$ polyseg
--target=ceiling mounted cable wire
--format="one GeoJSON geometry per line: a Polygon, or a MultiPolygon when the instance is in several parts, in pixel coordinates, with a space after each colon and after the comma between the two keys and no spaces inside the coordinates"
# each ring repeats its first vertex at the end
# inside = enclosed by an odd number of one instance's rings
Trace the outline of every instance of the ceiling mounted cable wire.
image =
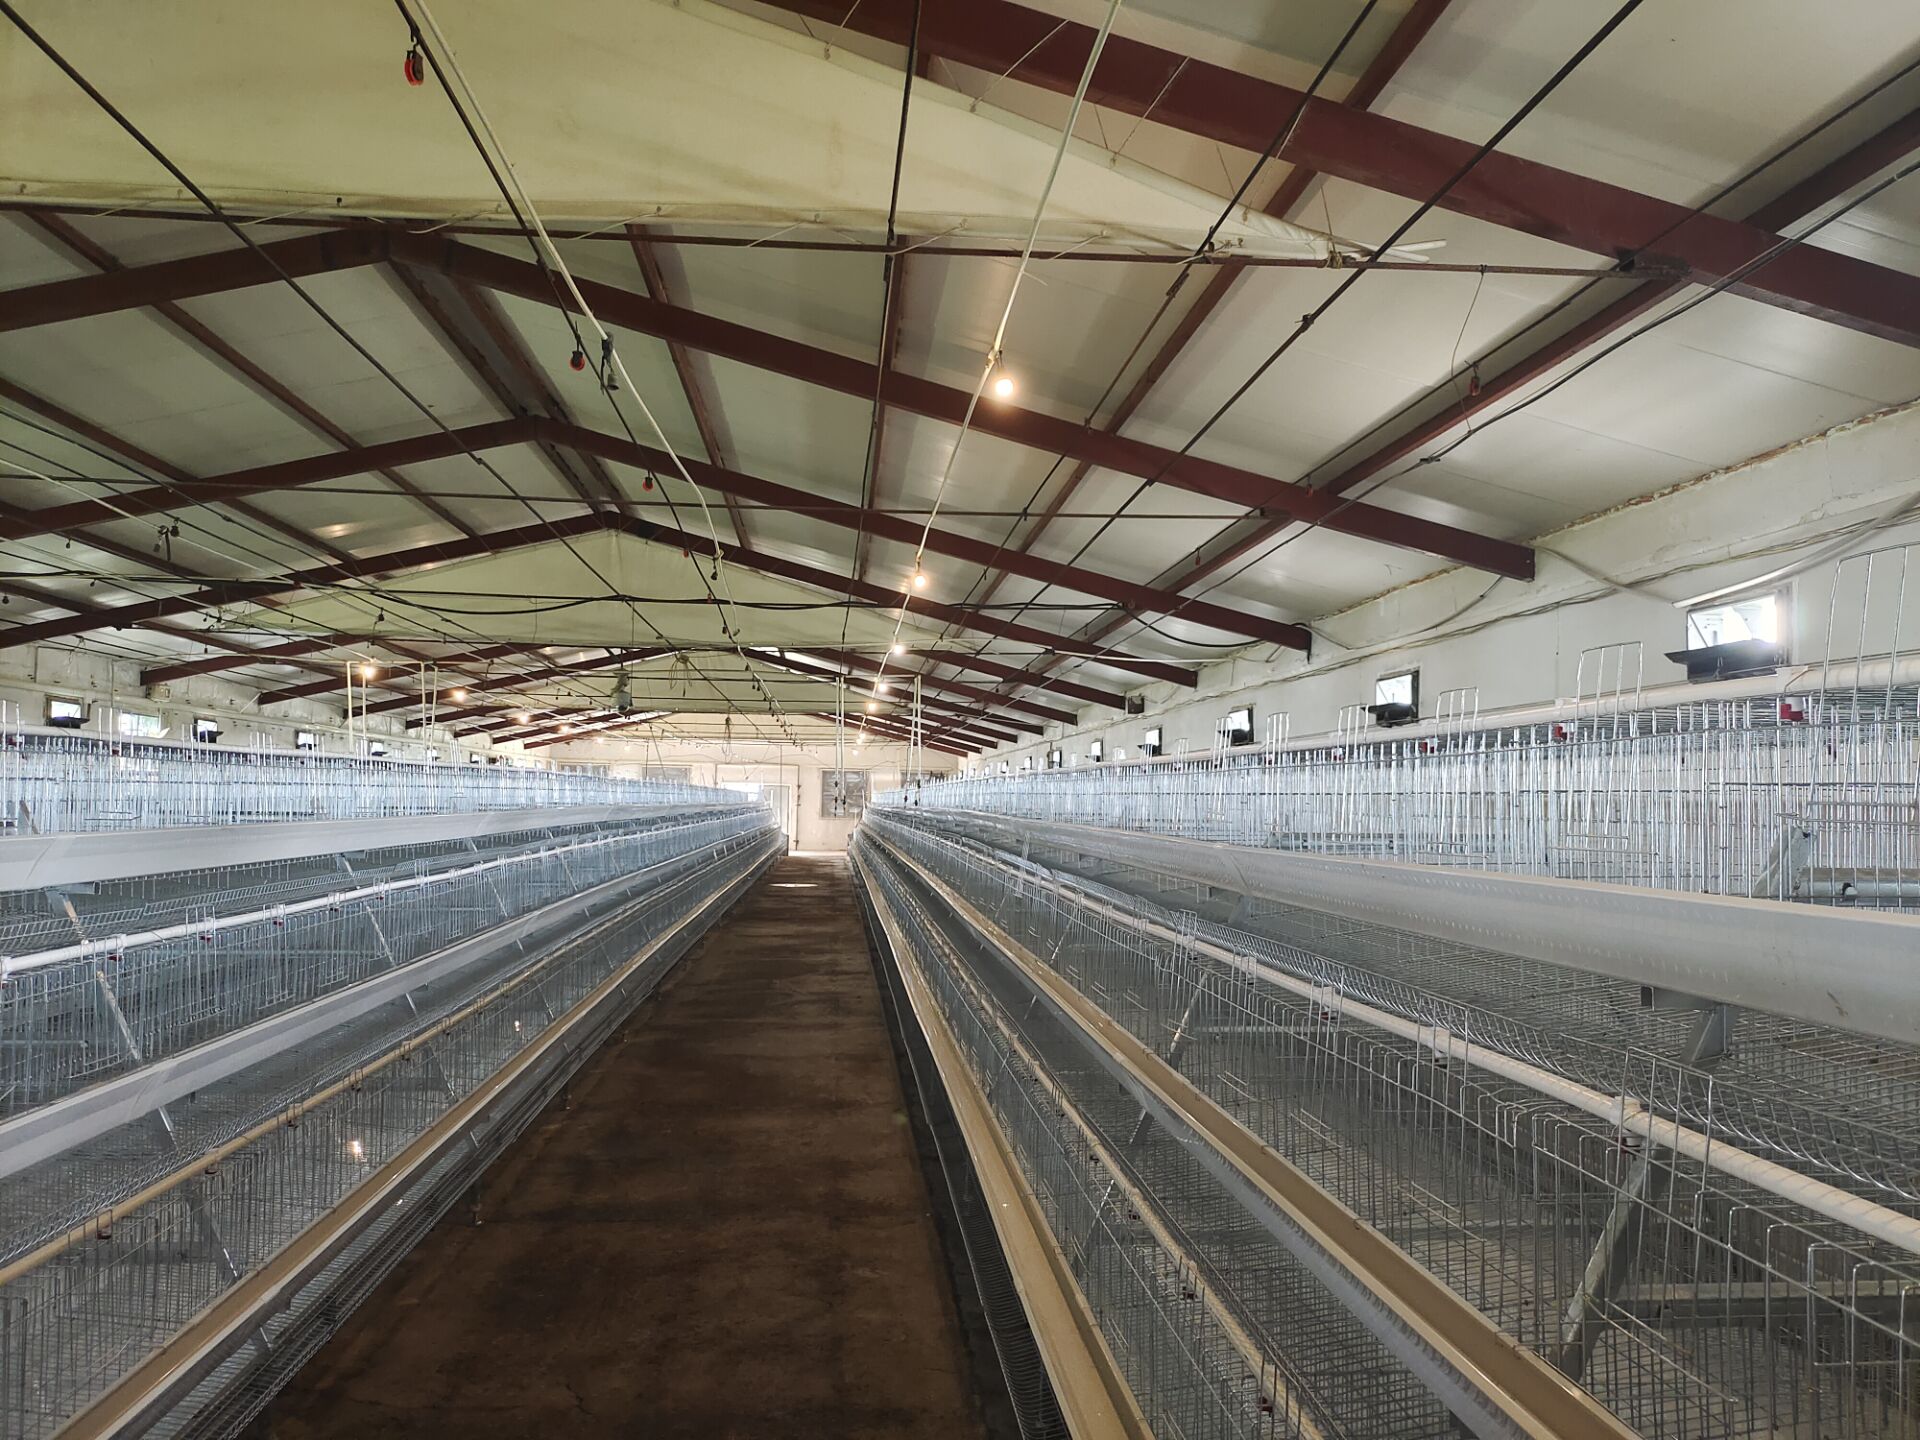
{"type": "MultiPolygon", "coordinates": [[[[914,576],[921,575],[929,534],[936,519],[958,455],[971,429],[973,417],[988,383],[1000,362],[1007,328],[1023,282],[1030,266],[1034,247],[1049,200],[1093,76],[1123,0],[1110,0],[1104,20],[1094,39],[1079,80],[1036,206],[1026,242],[979,377],[975,382],[954,441],[949,451],[915,550],[914,576]]],[[[911,600],[911,590],[904,591],[888,653],[873,677],[876,688],[884,674],[886,660],[897,646],[911,600]]]]}
{"type": "MultiPolygon", "coordinates": [[[[524,208],[523,224],[532,227],[531,241],[545,250],[544,268],[550,267],[549,284],[555,275],[564,286],[578,314],[585,319],[600,343],[602,370],[611,369],[631,397],[674,468],[699,503],[712,546],[713,579],[711,583],[695,559],[695,571],[712,594],[712,583],[718,583],[731,606],[733,596],[720,540],[705,497],[628,372],[611,333],[599,322],[547,231],[448,40],[424,0],[394,0],[418,42],[422,25],[434,44],[421,46],[438,79],[518,219],[524,208]]],[[[609,381],[603,381],[612,408],[631,441],[638,443],[609,381]]],[[[785,725],[774,696],[763,693],[775,720],[785,725]]],[[[723,623],[723,631],[738,650],[737,625],[723,623]]]]}
{"type": "MultiPolygon", "coordinates": [[[[387,366],[350,333],[324,306],[182,169],[100,91],[6,0],[0,0],[0,14],[194,198],[196,202],[301,299],[302,303],[440,432],[453,440],[458,451],[495,479],[508,494],[518,497],[518,492],[484,456],[468,448],[452,428],[387,366]]],[[[528,509],[536,523],[548,528],[579,564],[606,583],[568,538],[556,529],[550,520],[529,504],[528,509]]]]}

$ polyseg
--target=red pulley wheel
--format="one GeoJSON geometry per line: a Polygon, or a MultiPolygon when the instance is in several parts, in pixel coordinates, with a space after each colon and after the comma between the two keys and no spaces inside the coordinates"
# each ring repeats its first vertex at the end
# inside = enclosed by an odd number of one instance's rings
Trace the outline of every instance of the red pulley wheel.
{"type": "Polygon", "coordinates": [[[424,84],[426,73],[424,58],[420,51],[411,49],[406,54],[403,63],[403,73],[407,83],[411,86],[418,87],[424,84]]]}

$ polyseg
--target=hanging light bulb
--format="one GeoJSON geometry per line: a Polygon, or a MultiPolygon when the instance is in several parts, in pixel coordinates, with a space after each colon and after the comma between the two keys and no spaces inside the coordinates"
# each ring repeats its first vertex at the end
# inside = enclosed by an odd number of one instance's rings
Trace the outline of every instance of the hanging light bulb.
{"type": "Polygon", "coordinates": [[[877,711],[878,706],[876,702],[872,701],[868,701],[865,705],[865,709],[867,713],[873,713],[877,711]]]}
{"type": "Polygon", "coordinates": [[[895,642],[890,646],[889,653],[892,656],[897,657],[905,654],[905,646],[899,642],[895,642]]]}
{"type": "Polygon", "coordinates": [[[529,723],[531,717],[529,713],[525,712],[520,712],[514,716],[516,723],[523,725],[529,723]]]}
{"type": "Polygon", "coordinates": [[[1016,392],[1017,384],[1013,377],[1005,371],[1001,371],[992,382],[992,393],[996,398],[1004,401],[1011,399],[1016,392]]]}
{"type": "Polygon", "coordinates": [[[379,670],[377,666],[369,663],[359,666],[362,680],[369,680],[377,677],[379,670]]]}
{"type": "Polygon", "coordinates": [[[450,693],[451,700],[457,703],[464,702],[468,697],[468,692],[463,688],[455,688],[450,693]]]}
{"type": "Polygon", "coordinates": [[[927,582],[927,578],[923,570],[916,569],[911,578],[911,588],[917,591],[925,589],[927,582]]]}

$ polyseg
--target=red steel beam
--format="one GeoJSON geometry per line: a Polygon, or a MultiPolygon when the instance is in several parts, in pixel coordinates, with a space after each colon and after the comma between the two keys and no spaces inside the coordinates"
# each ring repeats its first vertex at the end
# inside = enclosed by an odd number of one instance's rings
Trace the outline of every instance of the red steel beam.
{"type": "MultiPolygon", "coordinates": [[[[1438,202],[1441,208],[1609,258],[1652,249],[1687,266],[1699,281],[1714,282],[1737,273],[1778,244],[1778,236],[1755,224],[1690,213],[1689,207],[1497,151],[1484,158],[1438,202]]],[[[1109,36],[1086,96],[1089,101],[1224,144],[1259,153],[1270,140],[1274,117],[1290,114],[1304,96],[1295,89],[1122,36],[1109,36]]],[[[1477,144],[1331,101],[1311,98],[1277,157],[1341,179],[1418,201],[1431,199],[1474,155],[1477,144]]],[[[1058,93],[1073,93],[1096,35],[1094,28],[1004,0],[922,0],[919,33],[921,51],[1058,93]]],[[[1766,263],[1731,287],[1737,293],[1907,345],[1920,344],[1920,278],[1814,246],[1798,246],[1766,263]]],[[[768,0],[782,9],[904,45],[916,0],[869,0],[845,10],[834,0],[768,0]]]]}
{"type": "MultiPolygon", "coordinates": [[[[707,389],[696,369],[696,362],[686,347],[669,341],[667,349],[708,462],[722,467],[734,464],[732,448],[716,407],[709,404],[707,389]]],[[[646,228],[636,223],[624,227],[649,297],[669,303],[672,297],[663,269],[646,228]]],[[[736,538],[750,549],[753,543],[737,500],[731,494],[723,497],[736,538]]]]}
{"type": "MultiPolygon", "coordinates": [[[[923,534],[927,550],[982,565],[1000,564],[1015,573],[1115,602],[1133,609],[1164,613],[1176,603],[1183,618],[1231,634],[1305,650],[1311,637],[1304,627],[1198,601],[1181,601],[1178,597],[1083,568],[1039,559],[957,532],[928,528],[923,534]]],[[[907,518],[828,499],[800,489],[686,458],[683,462],[693,479],[706,487],[761,503],[806,513],[810,518],[913,545],[922,542],[922,526],[907,518]]],[[[567,427],[547,430],[561,443],[625,464],[658,467],[670,463],[664,452],[596,431],[567,427]]]]}
{"type": "MultiPolygon", "coordinates": [[[[124,493],[111,501],[82,500],[0,519],[0,538],[19,539],[241,495],[260,494],[312,484],[389,464],[532,442],[636,466],[662,468],[672,463],[663,451],[558,421],[521,417],[193,480],[124,493]]],[[[1303,627],[1156,590],[1087,570],[1032,558],[959,533],[936,529],[925,532],[929,550],[985,565],[996,561],[1016,573],[1057,584],[1134,609],[1166,614],[1177,608],[1184,619],[1235,635],[1305,649],[1310,639],[1303,627]]],[[[920,527],[904,517],[875,512],[687,457],[682,461],[696,481],[719,492],[804,512],[844,528],[865,530],[913,545],[921,539],[920,527]]],[[[747,551],[746,568],[761,552],[747,551]]]]}
{"type": "Polygon", "coordinates": [[[1104,690],[1081,683],[1050,677],[1038,663],[1024,668],[1002,663],[971,652],[931,647],[908,646],[908,653],[938,665],[973,671],[1087,703],[1125,711],[1128,698],[1122,693],[1104,690]]]}
{"type": "Polygon", "coordinates": [[[111,500],[80,500],[28,512],[29,520],[0,522],[0,539],[18,539],[184,508],[194,504],[230,504],[237,500],[407,464],[530,441],[541,421],[531,418],[514,418],[448,431],[435,431],[409,439],[343,450],[201,478],[188,477],[168,466],[173,482],[118,494],[111,500]]]}
{"type": "MultiPolygon", "coordinates": [[[[847,729],[858,731],[863,728],[880,739],[902,744],[911,744],[911,727],[865,715],[849,714],[843,718],[847,729]]],[[[999,742],[984,739],[959,730],[935,731],[923,727],[923,744],[930,748],[953,746],[965,747],[968,754],[984,751],[999,742]]],[[[807,712],[838,727],[842,719],[829,712],[807,712]]]]}
{"type": "MultiPolygon", "coordinates": [[[[1379,507],[1340,504],[1303,487],[1122,436],[1107,434],[1040,412],[994,401],[975,410],[973,427],[1019,444],[1169,484],[1241,505],[1323,523],[1331,528],[1517,578],[1531,578],[1535,558],[1527,548],[1379,507]]],[[[872,397],[877,387],[885,403],[954,425],[962,423],[970,392],[895,371],[884,374],[873,364],[583,278],[579,288],[602,321],[852,395],[872,397]]],[[[544,304],[556,303],[541,268],[527,261],[432,236],[381,230],[372,234],[373,253],[310,248],[286,253],[317,269],[341,254],[354,264],[386,259],[443,272],[453,278],[544,304]]],[[[89,313],[67,287],[121,282],[141,272],[131,271],[9,292],[9,305],[28,315],[89,313]]],[[[231,290],[235,273],[259,277],[260,265],[235,262],[232,274],[196,266],[188,281],[156,276],[153,291],[171,296],[191,284],[231,290]]],[[[263,247],[302,246],[314,236],[263,247]]],[[[142,268],[162,271],[181,261],[142,268]]]]}
{"type": "MultiPolygon", "coordinates": [[[[428,564],[446,564],[617,527],[641,539],[702,553],[713,548],[709,539],[634,518],[588,513],[454,541],[340,561],[271,578],[216,581],[192,593],[103,610],[99,615],[26,623],[0,631],[0,650],[105,627],[137,626],[212,606],[265,601],[314,586],[390,574],[428,564]]],[[[1057,634],[915,596],[911,606],[916,612],[976,631],[1044,649],[1058,649],[1066,641],[1057,634]]],[[[719,548],[726,562],[836,594],[850,593],[844,576],[723,540],[719,548]]],[[[1073,647],[1090,659],[1152,678],[1192,687],[1198,676],[1189,667],[1141,658],[1106,646],[1073,647]]],[[[899,607],[905,598],[898,592],[862,582],[851,587],[851,597],[884,607],[899,607]]]]}
{"type": "MultiPolygon", "coordinates": [[[[1112,433],[1121,430],[1248,268],[1242,263],[1229,260],[1207,274],[1198,292],[1101,428],[1112,433]]],[[[1365,109],[1373,103],[1446,10],[1452,0],[1415,0],[1341,102],[1353,109],[1365,109]]],[[[1018,544],[1021,550],[1030,550],[1070,500],[1094,467],[1080,460],[1018,544]]],[[[1263,209],[1283,219],[1288,218],[1318,174],[1305,164],[1294,164],[1263,209]]],[[[1003,569],[992,576],[979,601],[984,605],[997,593],[1006,573],[1003,569]]]]}
{"type": "MultiPolygon", "coordinates": [[[[1043,733],[1040,727],[999,716],[988,715],[976,708],[923,699],[923,706],[939,717],[939,723],[967,729],[1000,743],[1017,743],[1021,733],[1037,736],[1043,733]]],[[[777,656],[756,650],[749,655],[765,664],[815,678],[839,682],[849,678],[840,672],[787,656],[777,656]]],[[[858,699],[858,709],[848,713],[870,719],[898,714],[890,703],[872,713],[864,710],[869,698],[862,694],[858,699]]]]}
{"type": "MultiPolygon", "coordinates": [[[[389,268],[425,319],[483,389],[489,391],[509,415],[570,420],[570,415],[527,352],[524,343],[490,296],[413,267],[395,266],[389,268]]],[[[592,458],[576,457],[545,442],[537,446],[561,481],[589,508],[624,504],[625,498],[613,477],[592,458]]]]}
{"type": "MultiPolygon", "coordinates": [[[[174,302],[160,301],[150,308],[189,341],[312,432],[342,448],[355,448],[359,442],[267,371],[174,302]]],[[[63,247],[99,272],[110,273],[126,269],[125,264],[62,217],[46,212],[28,212],[28,217],[63,247]]],[[[475,530],[404,476],[386,469],[378,473],[437,519],[461,533],[471,536],[475,530]]]]}
{"type": "MultiPolygon", "coordinates": [[[[1341,495],[1420,452],[1458,428],[1473,423],[1486,409],[1512,397],[1565,364],[1570,363],[1661,303],[1687,289],[1688,281],[1648,281],[1490,376],[1483,371],[1477,392],[1464,394],[1452,376],[1407,408],[1430,410],[1424,419],[1317,482],[1316,488],[1330,495],[1341,495]]],[[[1749,213],[1749,222],[1770,228],[1788,225],[1848,192],[1866,178],[1911,155],[1920,145],[1920,109],[1903,115],[1786,192],[1749,213]]],[[[1226,548],[1195,562],[1183,573],[1160,581],[1179,590],[1219,571],[1287,529],[1287,521],[1268,520],[1226,548]]],[[[1125,621],[1110,618],[1094,634],[1106,635],[1125,621]]],[[[1310,471],[1301,483],[1315,483],[1315,474],[1310,471]]]]}
{"type": "MultiPolygon", "coordinates": [[[[965,758],[975,755],[987,747],[977,743],[970,745],[950,737],[938,736],[930,738],[923,734],[922,747],[965,758]]],[[[910,735],[875,725],[871,728],[883,738],[901,744],[910,744],[910,735]]],[[[821,720],[837,727],[841,720],[830,712],[803,712],[810,718],[821,720]]]]}
{"type": "MultiPolygon", "coordinates": [[[[821,655],[863,675],[886,676],[886,683],[895,688],[888,692],[910,691],[913,680],[920,679],[923,691],[953,694],[989,705],[1022,710],[1041,719],[1067,724],[1076,723],[1078,716],[1073,712],[1008,700],[985,688],[954,680],[943,680],[894,666],[890,671],[878,662],[849,650],[814,648],[808,652],[821,655]]],[[[1037,735],[1044,732],[1037,726],[1022,726],[1029,733],[1037,735]]]]}
{"type": "MultiPolygon", "coordinates": [[[[1106,434],[1049,414],[995,401],[974,410],[973,428],[1028,447],[1068,456],[1242,505],[1316,520],[1342,532],[1420,551],[1516,578],[1532,577],[1534,557],[1527,548],[1374,506],[1340,504],[1303,487],[1126,437],[1106,434]]],[[[877,384],[885,403],[957,426],[966,418],[971,392],[896,371],[882,374],[874,364],[582,278],[580,291],[604,323],[670,340],[843,393],[871,398],[877,384]]],[[[396,233],[390,237],[395,260],[441,269],[465,281],[550,304],[553,292],[536,264],[435,237],[396,233]]]]}

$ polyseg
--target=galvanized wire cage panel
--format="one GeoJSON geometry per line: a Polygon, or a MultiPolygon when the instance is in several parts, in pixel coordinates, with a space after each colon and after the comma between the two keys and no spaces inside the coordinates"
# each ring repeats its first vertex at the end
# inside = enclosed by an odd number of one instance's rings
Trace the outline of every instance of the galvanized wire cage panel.
{"type": "MultiPolygon", "coordinates": [[[[1501,1013],[1524,995],[1526,978],[1461,955],[1473,1004],[1409,983],[1407,975],[1444,976],[1453,958],[1371,927],[1315,927],[1280,915],[1280,938],[1165,909],[1138,893],[1094,884],[943,837],[920,823],[881,822],[874,832],[916,859],[1261,1138],[1528,1347],[1574,1377],[1627,1423],[1648,1436],[1912,1436],[1920,1433],[1914,1386],[1920,1379],[1920,1256],[1908,1218],[1919,1213],[1915,1138],[1901,1086],[1913,1057],[1893,1056],[1891,1079],[1873,1078],[1865,1048],[1766,1021],[1725,1074],[1597,1035],[1581,1037],[1501,1013]],[[1871,1098],[1874,1124],[1812,1103],[1789,1084],[1808,1048],[1856,1075],[1837,1083],[1871,1098]]],[[[1178,1186],[1155,1201],[1176,1213],[1178,1186]]]]}
{"type": "Polygon", "coordinates": [[[584,805],[688,805],[737,803],[739,796],[730,792],[662,779],[626,780],[581,770],[521,768],[509,765],[445,764],[134,740],[23,728],[0,715],[0,833],[38,834],[406,816],[584,805]]]}
{"type": "Polygon", "coordinates": [[[1558,721],[1505,728],[1464,723],[1402,741],[1357,734],[1322,743],[1219,752],[1206,762],[1171,761],[947,780],[876,796],[875,808],[962,810],[1260,846],[1679,890],[1877,908],[1920,908],[1920,691],[1892,686],[1803,697],[1631,709],[1631,692],[1558,721]]]}
{"type": "Polygon", "coordinates": [[[686,845],[647,883],[557,945],[528,953],[509,946],[451,978],[327,1031],[311,1043],[226,1078],[208,1090],[60,1155],[9,1183],[0,1266],[0,1437],[49,1436],[243,1277],[253,1274],[366,1181],[654,939],[674,937],[648,964],[668,964],[697,933],[673,928],[718,894],[729,893],[772,857],[776,834],[760,814],[757,822],[686,845]]]}

